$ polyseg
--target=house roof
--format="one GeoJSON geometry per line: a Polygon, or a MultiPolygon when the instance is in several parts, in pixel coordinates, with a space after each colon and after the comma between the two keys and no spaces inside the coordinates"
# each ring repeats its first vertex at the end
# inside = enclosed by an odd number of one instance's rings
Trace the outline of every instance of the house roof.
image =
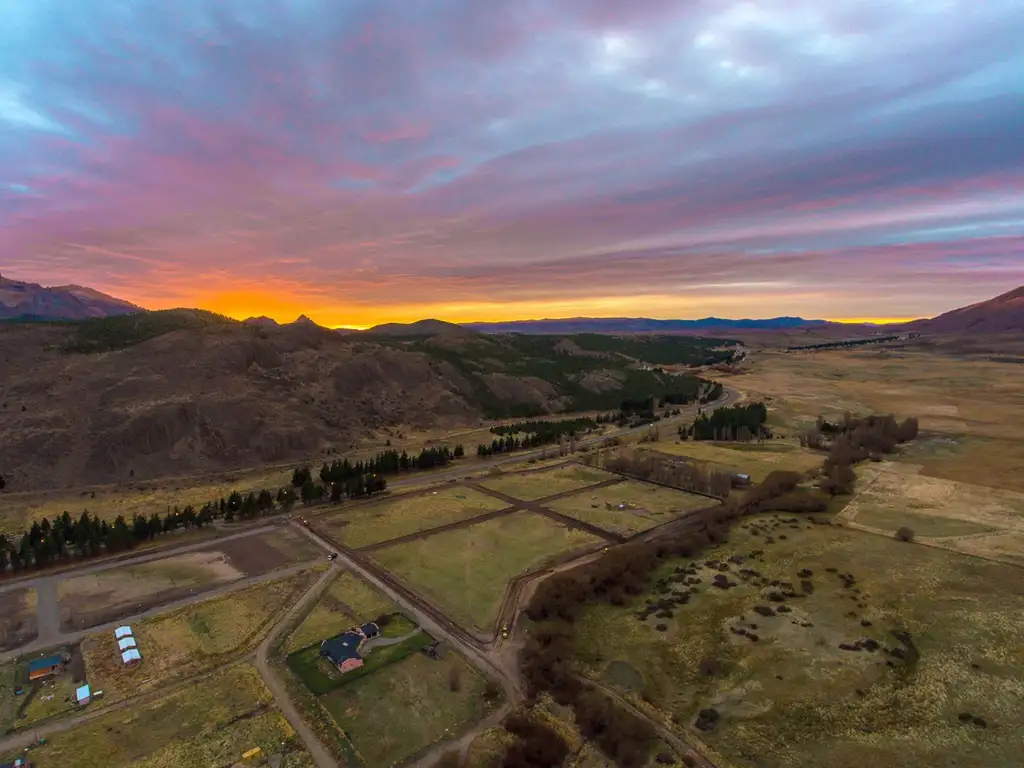
{"type": "Polygon", "coordinates": [[[367,636],[379,634],[380,632],[379,626],[374,622],[368,622],[360,627],[360,630],[367,636]]]}
{"type": "Polygon", "coordinates": [[[34,660],[29,663],[29,673],[47,669],[64,664],[64,659],[62,655],[58,654],[34,660]]]}
{"type": "Polygon", "coordinates": [[[137,649],[131,649],[123,652],[122,657],[123,662],[127,664],[131,661],[136,660],[141,660],[141,655],[137,649]]]}
{"type": "Polygon", "coordinates": [[[134,637],[129,636],[122,638],[118,641],[119,650],[123,651],[127,649],[136,647],[136,642],[134,637]]]}
{"type": "Polygon", "coordinates": [[[362,635],[350,631],[321,642],[321,654],[328,657],[333,663],[338,664],[347,659],[361,658],[357,650],[363,639],[362,635]]]}
{"type": "Polygon", "coordinates": [[[86,698],[90,698],[90,686],[86,684],[76,689],[76,701],[81,701],[86,698]]]}
{"type": "Polygon", "coordinates": [[[115,629],[115,638],[120,639],[124,637],[132,635],[132,629],[128,626],[122,626],[115,629]]]}

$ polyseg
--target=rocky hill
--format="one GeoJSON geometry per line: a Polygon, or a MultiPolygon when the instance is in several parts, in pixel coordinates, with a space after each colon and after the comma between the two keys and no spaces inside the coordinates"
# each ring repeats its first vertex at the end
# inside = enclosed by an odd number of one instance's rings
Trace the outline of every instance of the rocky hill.
{"type": "Polygon", "coordinates": [[[78,485],[214,471],[308,458],[333,448],[344,453],[359,438],[389,427],[453,427],[477,424],[482,417],[528,415],[572,409],[615,409],[623,399],[676,392],[697,380],[640,369],[639,362],[705,363],[729,356],[710,341],[671,337],[608,341],[612,337],[495,337],[469,332],[390,338],[338,333],[313,324],[249,325],[198,310],[170,310],[67,323],[0,323],[0,472],[8,481],[7,490],[78,485]]]}
{"type": "Polygon", "coordinates": [[[140,307],[89,288],[75,285],[48,287],[37,284],[12,280],[0,276],[0,320],[18,319],[60,321],[113,316],[143,311],[140,307]]]}

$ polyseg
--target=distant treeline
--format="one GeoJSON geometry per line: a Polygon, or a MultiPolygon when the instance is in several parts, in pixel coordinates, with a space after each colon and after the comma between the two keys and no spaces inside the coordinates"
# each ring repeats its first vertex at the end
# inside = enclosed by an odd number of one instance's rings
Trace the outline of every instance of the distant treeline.
{"type": "Polygon", "coordinates": [[[501,425],[490,428],[490,432],[499,436],[519,434],[521,433],[544,436],[553,435],[555,439],[562,435],[573,436],[579,432],[588,431],[594,428],[598,422],[594,419],[586,417],[572,419],[545,421],[530,421],[507,425],[501,425]]]}
{"type": "MultiPolygon", "coordinates": [[[[786,348],[786,351],[802,351],[839,348],[855,347],[870,344],[900,340],[899,334],[861,339],[820,343],[811,345],[791,346],[786,348]]],[[[914,338],[919,334],[910,334],[907,338],[914,338]]]]}

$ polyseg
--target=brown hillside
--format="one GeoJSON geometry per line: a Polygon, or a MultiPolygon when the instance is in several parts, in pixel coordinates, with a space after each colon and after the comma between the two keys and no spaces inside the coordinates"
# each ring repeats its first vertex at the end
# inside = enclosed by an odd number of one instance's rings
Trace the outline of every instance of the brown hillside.
{"type": "Polygon", "coordinates": [[[226,323],[176,330],[123,349],[92,354],[70,354],[61,350],[73,328],[34,324],[0,327],[0,472],[8,478],[8,490],[76,485],[206,472],[309,457],[331,446],[345,451],[356,438],[388,425],[426,426],[474,423],[480,415],[459,393],[471,388],[454,368],[418,352],[382,348],[370,343],[351,344],[345,337],[309,323],[268,328],[226,323]]]}
{"type": "Polygon", "coordinates": [[[989,334],[1012,332],[1024,332],[1024,286],[1022,286],[989,300],[950,311],[934,318],[912,322],[902,327],[908,330],[933,333],[968,333],[989,334]]]}

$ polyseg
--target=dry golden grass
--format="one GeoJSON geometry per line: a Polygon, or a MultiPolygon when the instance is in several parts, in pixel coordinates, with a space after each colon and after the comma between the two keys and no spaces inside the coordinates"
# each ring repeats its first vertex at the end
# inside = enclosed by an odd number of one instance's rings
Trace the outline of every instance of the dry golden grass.
{"type": "Polygon", "coordinates": [[[232,594],[196,604],[169,614],[131,624],[143,661],[133,669],[123,666],[113,631],[99,633],[83,640],[82,649],[86,664],[87,679],[95,690],[103,690],[105,701],[115,701],[208,671],[251,649],[279,616],[298,600],[317,576],[314,568],[291,577],[248,588],[232,594]]]}
{"type": "Polygon", "coordinates": [[[289,636],[282,647],[285,655],[342,632],[355,624],[373,620],[382,614],[395,612],[398,608],[388,597],[363,580],[349,572],[342,572],[333,579],[321,598],[299,626],[289,636]]]}
{"type": "Polygon", "coordinates": [[[509,580],[518,575],[538,568],[560,555],[597,546],[602,540],[581,531],[573,530],[534,513],[518,512],[468,527],[444,532],[425,539],[382,548],[373,552],[373,558],[401,578],[409,585],[437,602],[454,620],[487,632],[493,623],[509,580]]]}
{"type": "Polygon", "coordinates": [[[259,746],[265,756],[281,753],[283,743],[287,765],[310,765],[308,753],[297,744],[295,734],[285,718],[272,706],[273,698],[253,666],[240,664],[142,706],[109,713],[81,726],[52,736],[46,745],[33,750],[32,759],[39,768],[93,768],[101,765],[107,768],[180,768],[184,766],[228,766],[240,759],[244,751],[259,746]]]}
{"type": "Polygon", "coordinates": [[[916,538],[943,547],[973,554],[1024,564],[1024,493],[952,481],[918,474],[913,466],[887,462],[860,468],[856,495],[840,515],[841,522],[888,534],[903,526],[913,529],[916,538]]]}
{"type": "Polygon", "coordinates": [[[616,477],[600,470],[576,464],[571,464],[546,471],[530,471],[519,474],[500,474],[488,477],[480,481],[480,486],[523,500],[531,501],[567,491],[578,489],[616,477]]]}
{"type": "Polygon", "coordinates": [[[550,509],[621,535],[629,535],[650,529],[688,512],[715,504],[711,499],[684,492],[635,481],[623,482],[561,498],[545,505],[550,509]],[[619,505],[626,505],[626,509],[620,509],[619,505]],[[609,504],[613,507],[609,510],[605,504],[609,504]]]}
{"type": "Polygon", "coordinates": [[[745,392],[750,400],[765,399],[772,411],[771,419],[785,434],[811,425],[817,415],[838,419],[845,410],[858,416],[870,412],[919,417],[923,436],[903,452],[903,460],[918,465],[924,475],[1024,492],[1024,475],[1017,470],[1024,465],[1024,441],[1020,440],[1019,425],[1024,423],[1024,366],[970,359],[919,350],[888,351],[875,349],[792,354],[759,351],[751,359],[751,371],[742,375],[718,377],[726,384],[745,392]]]}
{"type": "MultiPolygon", "coordinates": [[[[593,606],[578,620],[577,653],[589,673],[617,684],[623,675],[607,675],[610,661],[623,661],[639,676],[641,692],[627,693],[640,705],[690,724],[700,708],[713,707],[723,715],[718,728],[703,738],[734,764],[792,768],[823,764],[835,768],[913,768],[955,762],[959,765],[1016,766],[1024,744],[1024,711],[1018,706],[1024,690],[1024,645],[1020,640],[1020,617],[1024,607],[1024,570],[958,554],[832,526],[792,527],[776,522],[789,517],[773,515],[745,521],[730,535],[728,544],[700,557],[698,562],[765,550],[764,559],[733,566],[730,578],[741,585],[725,591],[708,586],[713,570],[701,567],[699,591],[688,604],[674,607],[674,616],[640,621],[633,615],[643,600],[624,608],[593,606]],[[787,601],[793,612],[764,618],[751,610],[756,605],[774,605],[764,598],[769,590],[740,582],[738,568],[753,567],[766,578],[799,583],[798,569],[812,569],[813,595],[787,601]],[[887,646],[897,646],[889,630],[907,628],[921,653],[915,669],[888,668],[881,653],[842,651],[837,644],[870,637],[887,646]],[[698,667],[704,658],[715,658],[723,667],[714,677],[702,677],[698,667]],[[960,723],[956,715],[966,711],[988,720],[987,730],[960,723]],[[729,628],[756,624],[757,643],[731,633],[729,628]],[[847,588],[827,568],[855,575],[858,594],[847,588]],[[772,545],[752,528],[771,528],[772,545]],[[667,632],[654,631],[655,623],[667,624],[667,632]]],[[[668,573],[684,559],[667,565],[668,573]]]]}
{"type": "Polygon", "coordinates": [[[446,738],[483,717],[487,708],[482,695],[486,680],[456,653],[450,652],[438,661],[417,653],[397,663],[388,665],[329,694],[322,700],[325,708],[348,735],[367,768],[385,768],[407,759],[436,742],[446,738]],[[453,673],[461,680],[459,690],[452,691],[449,682],[453,673]]]}
{"type": "Polygon", "coordinates": [[[504,508],[507,504],[468,488],[439,486],[438,490],[422,495],[404,496],[374,504],[358,506],[317,520],[346,545],[357,548],[377,543],[442,525],[478,516],[486,512],[504,508]]]}

